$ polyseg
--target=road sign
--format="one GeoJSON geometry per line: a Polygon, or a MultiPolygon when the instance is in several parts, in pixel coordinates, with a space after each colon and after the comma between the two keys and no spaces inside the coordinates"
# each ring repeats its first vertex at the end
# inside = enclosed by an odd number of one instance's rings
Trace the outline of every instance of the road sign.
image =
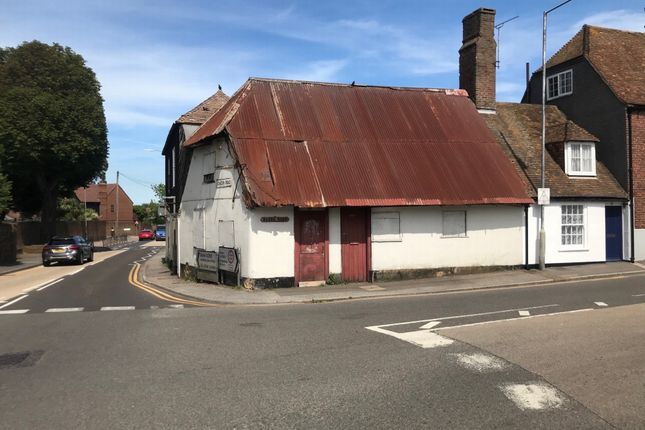
{"type": "Polygon", "coordinates": [[[218,258],[218,265],[220,270],[231,272],[236,272],[238,267],[238,259],[236,250],[234,248],[224,247],[219,247],[218,258]]]}
{"type": "Polygon", "coordinates": [[[550,188],[538,188],[538,204],[541,205],[549,205],[550,203],[550,188]]]}

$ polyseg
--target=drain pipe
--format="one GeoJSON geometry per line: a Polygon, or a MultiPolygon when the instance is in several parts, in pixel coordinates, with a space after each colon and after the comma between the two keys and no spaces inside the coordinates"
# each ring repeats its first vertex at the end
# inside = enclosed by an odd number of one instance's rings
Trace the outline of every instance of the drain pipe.
{"type": "Polygon", "coordinates": [[[529,205],[525,205],[524,208],[524,217],[525,231],[524,238],[525,248],[524,252],[525,256],[525,269],[529,270],[529,220],[528,213],[529,205]]]}
{"type": "Polygon", "coordinates": [[[628,124],[628,140],[629,162],[629,167],[628,171],[629,177],[630,222],[630,245],[631,251],[630,262],[635,262],[635,217],[634,208],[635,204],[634,200],[633,183],[633,163],[632,124],[631,115],[632,111],[629,105],[626,109],[627,120],[628,124]]]}

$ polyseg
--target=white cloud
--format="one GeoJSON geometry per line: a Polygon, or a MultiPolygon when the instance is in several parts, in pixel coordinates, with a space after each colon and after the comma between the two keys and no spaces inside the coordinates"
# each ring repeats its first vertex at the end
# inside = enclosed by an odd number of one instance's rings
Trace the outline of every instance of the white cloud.
{"type": "Polygon", "coordinates": [[[570,28],[571,31],[577,31],[585,24],[631,31],[643,31],[645,22],[643,12],[639,10],[636,14],[634,11],[620,9],[620,10],[606,11],[594,14],[586,17],[573,24],[570,28]]]}
{"type": "Polygon", "coordinates": [[[322,61],[317,61],[307,64],[304,69],[296,72],[292,72],[286,75],[286,79],[317,81],[321,82],[328,81],[334,81],[338,80],[338,74],[347,64],[347,60],[326,60],[322,61]]]}

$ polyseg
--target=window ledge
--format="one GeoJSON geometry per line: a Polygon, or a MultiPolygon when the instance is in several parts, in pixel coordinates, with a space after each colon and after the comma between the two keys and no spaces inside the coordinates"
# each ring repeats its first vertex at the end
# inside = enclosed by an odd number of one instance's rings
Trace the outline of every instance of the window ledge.
{"type": "Polygon", "coordinates": [[[597,174],[595,173],[568,173],[568,176],[573,179],[577,179],[576,178],[580,179],[584,179],[597,178],[597,174]]]}
{"type": "Polygon", "coordinates": [[[586,247],[578,247],[580,248],[574,247],[570,247],[572,248],[561,248],[557,251],[560,252],[586,252],[590,251],[590,249],[586,247]]]}

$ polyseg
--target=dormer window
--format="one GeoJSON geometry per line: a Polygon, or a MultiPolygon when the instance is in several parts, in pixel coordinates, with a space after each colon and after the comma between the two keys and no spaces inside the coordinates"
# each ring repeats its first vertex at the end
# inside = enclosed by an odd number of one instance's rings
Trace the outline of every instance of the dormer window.
{"type": "Polygon", "coordinates": [[[567,142],[565,146],[565,169],[567,174],[571,176],[596,176],[596,168],[595,145],[593,142],[567,142]]]}
{"type": "Polygon", "coordinates": [[[572,69],[566,71],[555,74],[547,77],[547,100],[549,100],[568,95],[572,94],[573,90],[572,77],[572,69]]]}

